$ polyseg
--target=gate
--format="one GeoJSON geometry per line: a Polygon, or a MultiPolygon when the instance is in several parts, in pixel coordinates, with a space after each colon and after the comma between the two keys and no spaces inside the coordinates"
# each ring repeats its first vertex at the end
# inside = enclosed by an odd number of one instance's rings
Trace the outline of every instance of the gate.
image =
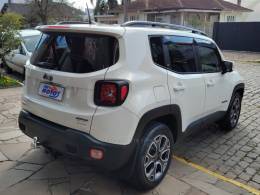
{"type": "Polygon", "coordinates": [[[220,23],[222,22],[216,22],[215,24],[214,22],[213,38],[222,50],[248,51],[256,52],[260,52],[260,22],[226,22],[220,23]]]}

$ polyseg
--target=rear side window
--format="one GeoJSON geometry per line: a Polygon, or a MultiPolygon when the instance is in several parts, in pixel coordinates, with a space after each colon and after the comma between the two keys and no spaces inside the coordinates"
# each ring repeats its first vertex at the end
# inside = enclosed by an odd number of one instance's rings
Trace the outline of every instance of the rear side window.
{"type": "Polygon", "coordinates": [[[119,58],[119,44],[117,39],[113,37],[104,35],[81,34],[79,33],[44,33],[31,59],[32,64],[43,68],[66,72],[75,73],[86,73],[93,72],[104,69],[115,64],[119,58]]]}
{"type": "Polygon", "coordinates": [[[170,36],[166,36],[164,39],[164,43],[166,46],[168,51],[169,59],[169,63],[168,67],[173,71],[180,73],[193,73],[197,71],[196,68],[195,57],[193,45],[193,38],[186,37],[170,36]]]}
{"type": "Polygon", "coordinates": [[[162,37],[151,37],[150,40],[150,44],[152,56],[154,63],[156,63],[158,65],[165,66],[165,62],[164,57],[162,41],[162,37]]]}

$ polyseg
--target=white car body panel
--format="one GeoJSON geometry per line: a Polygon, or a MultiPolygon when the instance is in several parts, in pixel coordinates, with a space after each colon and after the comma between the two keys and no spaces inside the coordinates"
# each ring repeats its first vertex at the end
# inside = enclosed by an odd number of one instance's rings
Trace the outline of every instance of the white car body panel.
{"type": "Polygon", "coordinates": [[[176,35],[194,37],[213,41],[207,37],[186,32],[163,29],[159,29],[127,28],[111,26],[95,25],[69,25],[63,29],[45,26],[37,28],[42,31],[75,32],[82,32],[111,35],[117,37],[119,41],[120,51],[119,61],[114,65],[100,71],[84,74],[68,73],[44,69],[28,64],[26,67],[26,80],[24,88],[23,101],[23,109],[37,116],[67,127],[88,133],[98,140],[109,143],[123,145],[128,145],[132,140],[141,117],[149,111],[165,105],[176,104],[180,106],[182,117],[182,132],[193,122],[208,114],[219,111],[226,111],[235,85],[242,82],[242,78],[235,71],[224,75],[220,73],[212,77],[211,74],[202,74],[182,75],[168,71],[154,64],[151,55],[149,39],[148,35],[176,35]],[[129,81],[129,92],[126,101],[119,107],[112,108],[108,107],[99,107],[94,104],[94,89],[96,81],[97,80],[123,79],[129,81]],[[43,77],[45,73],[53,76],[53,82],[65,87],[64,99],[60,102],[42,97],[37,94],[40,82],[44,82],[43,77]],[[206,84],[211,79],[215,82],[215,86],[207,89],[206,84]],[[229,102],[222,103],[225,99],[229,102]]]}

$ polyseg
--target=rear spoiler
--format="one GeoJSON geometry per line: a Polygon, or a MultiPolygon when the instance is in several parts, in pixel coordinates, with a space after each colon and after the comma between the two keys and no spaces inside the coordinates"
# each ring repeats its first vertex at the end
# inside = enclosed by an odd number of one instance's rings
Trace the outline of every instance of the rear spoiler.
{"type": "Polygon", "coordinates": [[[125,29],[120,27],[109,26],[101,25],[80,24],[65,24],[59,25],[61,24],[57,25],[50,25],[38,26],[34,29],[41,31],[42,32],[59,32],[78,33],[85,33],[106,35],[110,35],[116,37],[120,37],[124,35],[125,29]]]}

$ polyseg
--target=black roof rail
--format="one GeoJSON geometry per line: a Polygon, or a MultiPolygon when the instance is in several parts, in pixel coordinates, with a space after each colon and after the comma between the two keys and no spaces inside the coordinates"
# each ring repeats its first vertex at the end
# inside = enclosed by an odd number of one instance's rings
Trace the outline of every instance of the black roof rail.
{"type": "Polygon", "coordinates": [[[162,28],[175,30],[179,30],[188,31],[195,34],[199,34],[201,35],[208,36],[205,32],[192,28],[180,25],[171,24],[167,23],[154,22],[146,21],[132,21],[124,23],[120,26],[125,27],[149,27],[162,28]]]}

